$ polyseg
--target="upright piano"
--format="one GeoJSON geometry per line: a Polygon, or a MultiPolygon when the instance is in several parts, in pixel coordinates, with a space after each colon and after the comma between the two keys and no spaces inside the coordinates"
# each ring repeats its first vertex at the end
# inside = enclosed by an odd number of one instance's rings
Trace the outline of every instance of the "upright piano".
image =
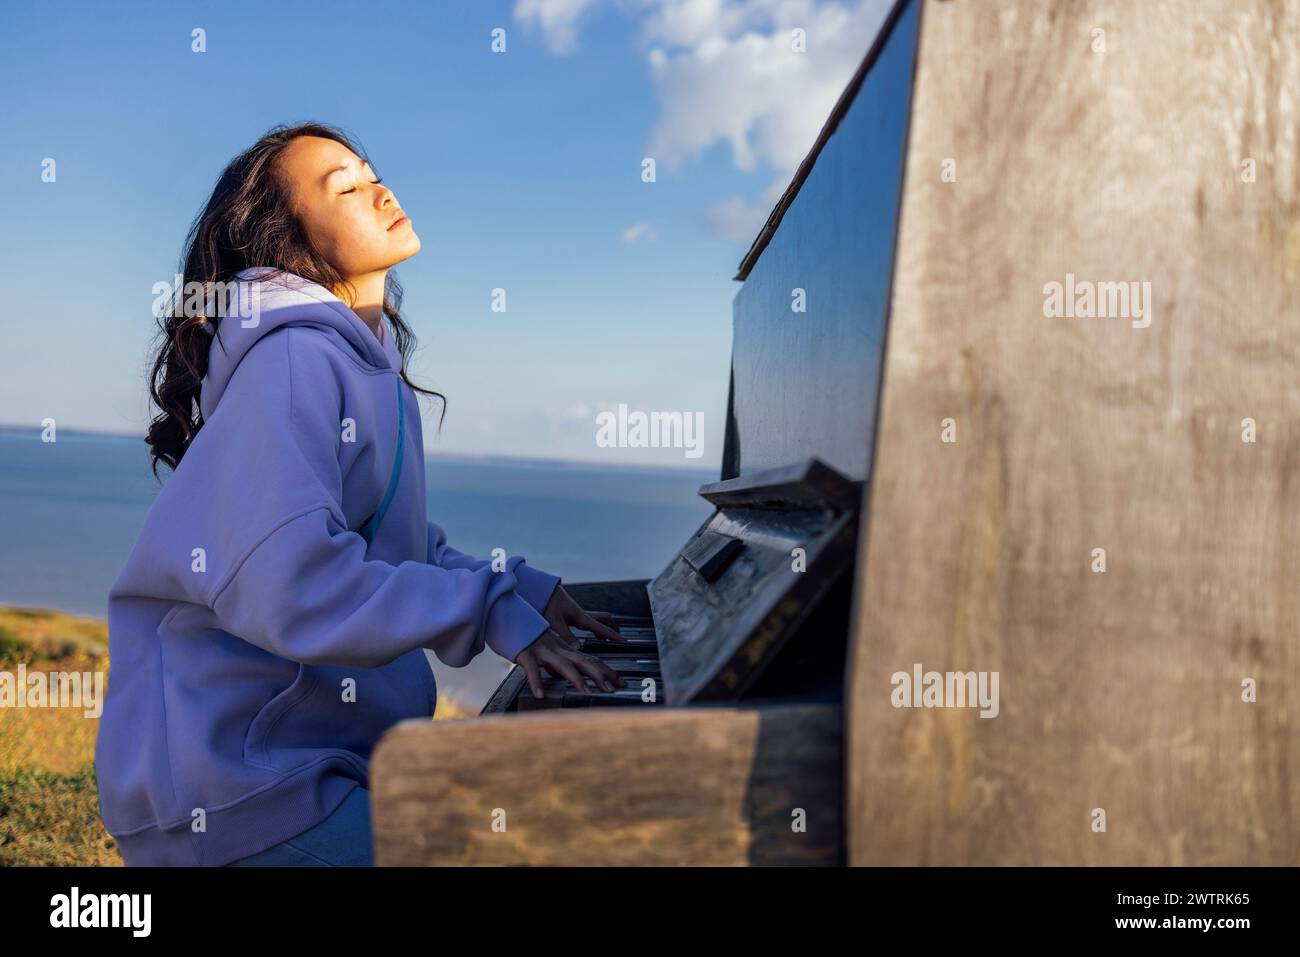
{"type": "Polygon", "coordinates": [[[613,694],[551,680],[536,701],[516,668],[475,719],[401,722],[381,739],[370,762],[376,862],[397,865],[474,864],[1300,864],[1300,791],[1288,785],[1300,756],[1287,690],[1300,684],[1296,467],[1300,281],[1294,172],[1300,164],[1286,92],[1300,87],[1300,25],[1267,0],[972,2],[897,0],[862,46],[864,57],[738,269],[722,474],[699,490],[713,512],[653,579],[567,584],[580,605],[614,614],[628,643],[583,642],[626,678],[613,694]],[[917,669],[1000,674],[1001,708],[990,721],[969,707],[900,706],[890,677],[917,669]],[[1150,283],[1146,325],[1127,315],[1052,315],[1044,299],[1051,282],[1150,283]]]}
{"type": "Polygon", "coordinates": [[[613,614],[627,643],[607,642],[577,631],[585,652],[604,658],[624,678],[624,687],[608,692],[545,675],[545,698],[534,699],[521,668],[513,668],[475,719],[422,725],[403,723],[381,741],[372,769],[377,861],[383,864],[504,863],[710,863],[831,864],[843,862],[841,713],[862,504],[870,464],[916,22],[915,4],[900,4],[877,37],[863,37],[863,59],[797,173],[740,264],[732,317],[733,341],[721,476],[698,490],[714,511],[654,579],[564,584],[580,606],[613,614]]]}

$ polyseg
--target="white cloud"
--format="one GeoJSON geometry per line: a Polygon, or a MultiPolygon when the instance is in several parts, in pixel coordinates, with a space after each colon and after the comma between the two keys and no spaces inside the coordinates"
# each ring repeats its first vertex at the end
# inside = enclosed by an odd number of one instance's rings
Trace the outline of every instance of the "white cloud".
{"type": "Polygon", "coordinates": [[[642,239],[649,241],[657,238],[657,234],[650,223],[647,221],[641,221],[630,226],[623,231],[621,235],[622,242],[630,244],[642,239]]]}
{"type": "Polygon", "coordinates": [[[645,38],[667,44],[693,46],[711,39],[724,39],[742,28],[751,12],[761,4],[754,3],[729,3],[725,0],[678,0],[678,2],[664,2],[656,3],[644,22],[643,31],[645,38]]]}
{"type": "Polygon", "coordinates": [[[788,177],[779,176],[770,181],[757,201],[738,196],[734,196],[715,202],[703,213],[701,220],[708,230],[721,238],[749,243],[753,241],[782,195],[788,183],[788,177]]]}
{"type": "Polygon", "coordinates": [[[578,45],[578,23],[589,10],[598,4],[601,0],[518,0],[513,11],[514,18],[525,25],[526,29],[538,29],[549,51],[560,56],[574,52],[578,45]]]}
{"type": "Polygon", "coordinates": [[[711,233],[731,241],[743,242],[752,241],[766,220],[768,214],[757,204],[753,204],[738,195],[713,203],[702,215],[702,220],[711,233]]]}
{"type": "MultiPolygon", "coordinates": [[[[646,154],[674,173],[719,142],[727,145],[734,168],[742,172],[769,170],[772,178],[761,196],[751,199],[735,196],[719,200],[702,215],[706,225],[728,239],[753,239],[813,143],[841,92],[872,43],[892,0],[603,0],[642,18],[640,38],[662,112],[649,132],[646,154]],[[798,28],[806,34],[806,52],[791,50],[792,31],[798,28]]],[[[551,50],[575,50],[580,19],[598,0],[520,0],[515,9],[516,17],[541,27],[551,50]]]]}
{"type": "Polygon", "coordinates": [[[733,196],[713,205],[704,216],[715,233],[729,239],[752,240],[811,147],[840,94],[870,46],[891,0],[858,0],[851,4],[767,0],[727,3],[722,0],[681,0],[663,3],[644,24],[644,35],[653,45],[647,56],[662,112],[651,132],[647,154],[674,171],[719,142],[727,144],[736,170],[770,169],[772,177],[761,197],[751,200],[733,196]],[[806,53],[791,50],[793,29],[805,30],[806,53]]]}

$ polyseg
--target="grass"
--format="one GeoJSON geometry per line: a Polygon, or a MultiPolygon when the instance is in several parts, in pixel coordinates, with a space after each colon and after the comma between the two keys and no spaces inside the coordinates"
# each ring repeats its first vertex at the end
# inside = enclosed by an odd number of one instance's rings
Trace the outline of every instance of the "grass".
{"type": "Polygon", "coordinates": [[[437,697],[436,706],[435,720],[458,720],[475,717],[479,714],[479,709],[466,706],[462,699],[439,690],[437,697]]]}
{"type": "Polygon", "coordinates": [[[100,818],[93,766],[87,765],[74,774],[63,774],[30,767],[0,773],[0,866],[121,866],[123,862],[113,840],[104,829],[100,818]]]}
{"type": "MultiPolygon", "coordinates": [[[[99,718],[86,717],[79,708],[33,707],[0,709],[0,866],[122,866],[121,856],[99,817],[98,794],[93,761],[99,718]]],[[[105,690],[109,663],[107,623],[99,619],[78,617],[51,610],[0,607],[0,670],[14,672],[20,663],[29,671],[105,672],[105,690]]],[[[473,717],[478,713],[452,695],[439,693],[435,720],[453,720],[473,717]]]]}
{"type": "MultiPolygon", "coordinates": [[[[93,762],[98,721],[76,708],[39,707],[0,710],[0,866],[119,866],[124,862],[100,820],[93,762]]],[[[12,672],[22,663],[31,671],[107,672],[107,625],[102,620],[72,616],[56,611],[0,607],[0,669],[12,672]]]]}

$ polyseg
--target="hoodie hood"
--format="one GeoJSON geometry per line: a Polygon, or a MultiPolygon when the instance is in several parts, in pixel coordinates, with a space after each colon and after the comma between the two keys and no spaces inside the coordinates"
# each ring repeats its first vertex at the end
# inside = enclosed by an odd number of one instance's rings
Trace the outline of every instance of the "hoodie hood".
{"type": "Polygon", "coordinates": [[[235,275],[237,297],[232,297],[235,314],[225,317],[216,333],[211,322],[205,326],[212,338],[207,372],[201,383],[200,408],[204,420],[211,418],[240,362],[253,346],[265,336],[282,327],[300,325],[316,326],[345,347],[367,368],[402,371],[403,359],[384,323],[381,327],[383,341],[338,297],[322,286],[293,274],[267,267],[249,267],[235,275]]]}

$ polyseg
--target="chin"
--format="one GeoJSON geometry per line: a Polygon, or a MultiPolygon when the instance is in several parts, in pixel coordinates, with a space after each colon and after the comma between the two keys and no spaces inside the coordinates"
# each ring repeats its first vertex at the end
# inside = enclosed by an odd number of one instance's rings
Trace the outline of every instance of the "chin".
{"type": "Polygon", "coordinates": [[[395,251],[394,265],[410,258],[420,251],[421,247],[421,242],[418,236],[412,232],[409,238],[400,244],[395,251]]]}

